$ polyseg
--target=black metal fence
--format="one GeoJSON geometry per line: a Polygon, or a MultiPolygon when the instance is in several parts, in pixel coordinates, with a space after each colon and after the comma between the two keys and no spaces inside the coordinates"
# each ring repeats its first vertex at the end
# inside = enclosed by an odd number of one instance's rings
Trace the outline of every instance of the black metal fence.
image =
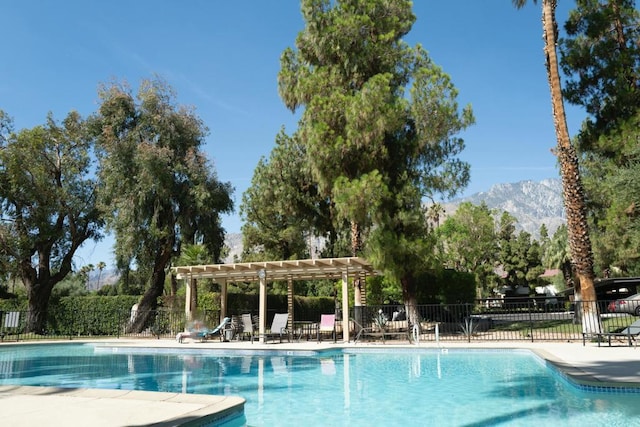
{"type": "MultiPolygon", "coordinates": [[[[418,325],[410,324],[404,305],[396,305],[353,307],[349,316],[353,319],[355,334],[362,328],[380,332],[374,335],[377,339],[385,331],[392,332],[407,331],[407,339],[425,341],[529,341],[582,341],[584,337],[583,329],[593,332],[619,332],[638,319],[633,314],[619,313],[608,313],[607,308],[610,301],[582,302],[583,305],[589,304],[594,311],[598,307],[599,316],[583,317],[580,305],[565,301],[553,300],[553,303],[533,299],[522,301],[502,301],[498,304],[491,300],[480,300],[473,304],[443,305],[421,305],[415,307],[419,321],[418,325]]],[[[592,339],[595,334],[588,334],[586,339],[592,339]]]]}
{"type": "MultiPolygon", "coordinates": [[[[487,299],[471,304],[443,305],[422,305],[414,307],[420,324],[410,324],[404,305],[393,305],[352,307],[349,314],[351,339],[355,339],[363,328],[389,332],[390,339],[403,339],[402,332],[406,332],[406,338],[425,342],[438,340],[445,341],[575,341],[583,339],[583,320],[580,315],[582,310],[572,303],[560,301],[548,304],[533,300],[516,302],[503,301],[499,304],[487,299]]],[[[128,332],[135,315],[129,311],[89,311],[77,310],[70,313],[49,313],[44,333],[29,332],[27,327],[28,313],[23,311],[12,311],[0,312],[0,339],[4,341],[54,339],[72,339],[110,337],[173,338],[186,327],[185,312],[162,310],[151,312],[141,332],[128,332]]],[[[593,319],[585,319],[595,324],[587,324],[589,331],[616,332],[625,328],[637,319],[633,314],[607,313],[608,301],[598,301],[600,315],[593,319]]],[[[219,313],[214,310],[199,314],[199,319],[210,328],[219,324],[219,313]]],[[[295,320],[318,320],[309,318],[310,313],[295,312],[295,320]]],[[[342,313],[336,312],[336,318],[341,329],[342,313]]],[[[229,317],[238,318],[243,313],[228,313],[229,317]]],[[[268,311],[267,326],[274,312],[268,311]]]]}

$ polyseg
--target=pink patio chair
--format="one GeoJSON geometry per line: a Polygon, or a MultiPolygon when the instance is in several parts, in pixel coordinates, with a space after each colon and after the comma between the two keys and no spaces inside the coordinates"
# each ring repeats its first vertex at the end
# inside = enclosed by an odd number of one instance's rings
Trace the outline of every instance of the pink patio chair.
{"type": "Polygon", "coordinates": [[[336,342],[335,314],[322,314],[321,317],[320,323],[318,326],[318,342],[321,342],[322,333],[330,332],[332,335],[334,343],[336,342]]]}

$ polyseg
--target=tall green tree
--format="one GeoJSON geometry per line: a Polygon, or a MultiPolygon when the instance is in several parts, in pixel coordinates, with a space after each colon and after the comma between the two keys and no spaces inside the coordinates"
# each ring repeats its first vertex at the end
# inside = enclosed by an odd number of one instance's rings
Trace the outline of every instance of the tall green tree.
{"type": "Polygon", "coordinates": [[[581,169],[587,196],[595,259],[595,270],[601,274],[631,274],[637,264],[631,228],[634,216],[624,212],[632,208],[628,196],[627,188],[618,186],[619,176],[630,165],[635,163],[634,154],[637,143],[638,110],[640,105],[640,16],[633,0],[610,0],[606,1],[578,0],[565,25],[567,36],[561,40],[561,63],[568,80],[563,92],[569,102],[583,106],[589,114],[576,138],[581,156],[581,169]]]}
{"type": "Polygon", "coordinates": [[[333,220],[337,223],[345,219],[351,223],[352,255],[358,255],[361,249],[362,233],[372,222],[368,214],[378,203],[382,184],[377,170],[389,153],[385,134],[393,129],[399,129],[403,119],[398,104],[400,87],[408,82],[413,55],[409,46],[402,42],[402,38],[410,29],[415,19],[409,1],[354,1],[302,0],[302,14],[307,24],[296,39],[296,50],[289,48],[282,53],[279,80],[280,94],[287,107],[293,111],[305,107],[299,126],[300,137],[305,145],[312,176],[318,182],[321,193],[334,203],[346,205],[336,209],[343,214],[333,220]],[[339,192],[341,196],[337,202],[334,195],[339,192]]]}
{"type": "Polygon", "coordinates": [[[597,151],[605,157],[618,157],[619,153],[615,146],[603,143],[599,136],[607,134],[621,123],[634,116],[640,105],[640,14],[637,9],[635,0],[576,0],[576,8],[570,12],[568,19],[564,26],[567,37],[560,39],[561,66],[568,78],[562,93],[569,102],[584,107],[589,115],[585,122],[578,138],[582,150],[597,151]]]}
{"type": "Polygon", "coordinates": [[[148,286],[139,304],[138,315],[130,329],[139,330],[145,327],[151,310],[156,308],[158,298],[163,292],[167,269],[175,256],[179,255],[182,242],[204,244],[214,260],[218,261],[224,244],[224,230],[221,225],[220,213],[231,212],[233,205],[230,197],[232,190],[230,184],[218,181],[213,168],[201,149],[208,131],[193,110],[174,103],[174,94],[164,82],[157,80],[146,80],[141,85],[135,97],[125,85],[113,84],[102,88],[100,92],[101,104],[94,120],[100,151],[100,176],[103,187],[101,203],[109,213],[107,224],[115,236],[115,254],[120,268],[128,269],[133,264],[148,280],[148,286]]]}
{"type": "Polygon", "coordinates": [[[516,265],[517,261],[514,256],[516,243],[516,227],[517,219],[505,210],[501,215],[498,222],[497,239],[498,252],[496,261],[500,266],[506,276],[506,282],[512,286],[520,285],[516,279],[516,265]]]}
{"type": "Polygon", "coordinates": [[[571,288],[574,286],[573,279],[573,274],[571,264],[570,252],[568,244],[568,236],[566,224],[563,224],[557,228],[552,237],[544,249],[542,256],[542,263],[545,268],[554,269],[560,269],[562,272],[564,283],[564,288],[571,288]]]}
{"type": "Polygon", "coordinates": [[[297,37],[295,50],[289,48],[282,54],[279,78],[280,95],[289,109],[304,108],[299,125],[300,140],[305,144],[312,177],[318,181],[321,194],[331,200],[336,228],[344,221],[350,223],[352,255],[361,254],[363,238],[370,232],[366,250],[374,262],[401,286],[411,321],[415,322],[415,288],[420,270],[434,266],[434,239],[427,221],[423,200],[453,195],[469,181],[469,165],[456,157],[464,147],[464,141],[455,136],[474,121],[470,107],[458,110],[457,91],[446,74],[435,65],[420,46],[410,47],[403,40],[415,21],[410,0],[374,0],[365,2],[356,0],[304,0],[301,5],[306,27],[297,37]]]}
{"type": "Polygon", "coordinates": [[[321,228],[331,225],[328,213],[328,206],[326,199],[320,198],[317,186],[312,179],[307,167],[305,147],[297,141],[296,136],[290,137],[281,130],[276,139],[276,144],[271,153],[269,159],[261,159],[254,171],[251,185],[243,196],[240,212],[244,220],[242,229],[243,239],[243,261],[308,258],[309,254],[308,238],[321,228]]]}
{"type": "Polygon", "coordinates": [[[499,257],[498,261],[506,274],[505,280],[507,284],[514,287],[535,285],[537,279],[544,271],[541,260],[541,252],[539,243],[531,238],[531,236],[528,232],[522,231],[508,239],[501,239],[499,243],[500,247],[499,257]]]}
{"type": "Polygon", "coordinates": [[[495,284],[494,269],[496,265],[498,248],[495,221],[492,210],[484,203],[477,205],[467,202],[463,202],[458,207],[455,213],[447,218],[444,222],[436,231],[443,255],[442,257],[446,267],[460,271],[474,273],[479,290],[487,294],[491,285],[495,284]]]}
{"type": "Polygon", "coordinates": [[[523,231],[516,233],[517,219],[507,212],[503,212],[499,220],[497,236],[498,238],[497,244],[499,248],[497,254],[496,262],[500,265],[505,275],[503,279],[506,284],[514,288],[531,286],[536,284],[538,278],[545,270],[542,264],[542,249],[539,242],[533,239],[530,233],[523,231]]]}
{"type": "Polygon", "coordinates": [[[637,143],[640,137],[640,110],[638,115],[624,123],[618,130],[605,137],[615,143],[629,146],[625,149],[627,160],[618,167],[612,168],[608,174],[599,180],[599,190],[607,194],[608,205],[603,208],[600,215],[594,218],[596,229],[594,244],[597,265],[599,265],[604,275],[610,274],[617,276],[636,275],[640,274],[640,195],[638,186],[640,158],[640,147],[637,143]],[[636,140],[635,146],[630,142],[636,140]]]}
{"type": "MultiPolygon", "coordinates": [[[[44,333],[49,300],[54,286],[62,281],[73,269],[73,257],[79,247],[88,239],[100,239],[103,223],[102,214],[96,203],[96,182],[93,175],[91,156],[93,141],[88,135],[86,123],[77,112],[72,112],[59,124],[50,115],[44,125],[5,134],[0,139],[0,203],[2,207],[2,219],[0,223],[0,248],[3,267],[21,278],[26,288],[29,302],[27,330],[37,333],[44,333]]],[[[11,126],[3,112],[4,122],[0,127],[7,129],[11,126]]]]}
{"type": "MultiPolygon", "coordinates": [[[[587,210],[584,190],[580,174],[578,156],[575,146],[571,142],[565,112],[556,46],[557,42],[556,0],[541,0],[542,6],[542,20],[545,62],[551,97],[552,111],[557,142],[556,153],[560,166],[571,256],[577,278],[575,294],[578,299],[588,302],[580,306],[583,312],[582,321],[583,333],[596,333],[601,331],[601,325],[596,302],[596,296],[594,282],[595,275],[592,248],[587,217],[587,210]]],[[[528,0],[511,0],[517,8],[522,8],[528,0]]],[[[534,5],[538,2],[533,0],[534,5]]]]}

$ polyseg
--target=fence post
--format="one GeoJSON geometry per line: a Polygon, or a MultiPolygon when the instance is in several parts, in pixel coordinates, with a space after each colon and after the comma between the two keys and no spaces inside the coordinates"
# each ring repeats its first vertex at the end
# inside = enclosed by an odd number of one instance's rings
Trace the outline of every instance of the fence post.
{"type": "Polygon", "coordinates": [[[69,340],[72,340],[73,331],[77,316],[77,310],[75,307],[72,311],[72,321],[70,326],[69,324],[68,332],[69,336],[69,340]]]}
{"type": "Polygon", "coordinates": [[[534,342],[534,337],[533,328],[534,330],[532,311],[532,304],[530,299],[528,302],[528,308],[530,327],[530,332],[531,342],[534,342]]]}
{"type": "Polygon", "coordinates": [[[120,324],[120,320],[123,316],[122,315],[122,309],[119,309],[115,311],[115,314],[116,318],[114,323],[116,330],[116,336],[119,340],[120,336],[120,331],[121,327],[120,324]]]}

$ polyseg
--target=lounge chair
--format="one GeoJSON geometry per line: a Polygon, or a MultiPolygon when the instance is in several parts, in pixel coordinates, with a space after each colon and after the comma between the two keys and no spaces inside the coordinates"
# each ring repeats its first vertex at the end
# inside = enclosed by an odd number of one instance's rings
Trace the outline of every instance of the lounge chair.
{"type": "Polygon", "coordinates": [[[322,314],[321,317],[320,323],[318,326],[318,342],[321,342],[322,333],[326,333],[328,332],[332,334],[333,340],[335,344],[336,340],[335,316],[336,314],[322,314]]]}
{"type": "Polygon", "coordinates": [[[231,319],[229,317],[225,317],[221,323],[214,329],[202,328],[196,326],[190,330],[183,332],[177,333],[176,340],[181,344],[185,338],[200,339],[201,343],[202,342],[217,335],[219,336],[221,341],[224,339],[224,331],[230,323],[231,319]]]}
{"type": "Polygon", "coordinates": [[[288,313],[276,313],[274,316],[271,327],[268,332],[264,334],[265,341],[266,340],[271,337],[275,338],[278,337],[281,343],[283,335],[287,337],[287,341],[290,342],[290,332],[287,328],[288,318],[288,313]]]}
{"type": "Polygon", "coordinates": [[[252,344],[254,339],[255,333],[255,328],[250,314],[242,314],[242,335],[243,337],[247,335],[248,335],[251,341],[252,344]]]}
{"type": "Polygon", "coordinates": [[[629,346],[632,346],[635,342],[637,347],[636,339],[640,334],[640,320],[637,320],[622,330],[618,332],[613,332],[601,333],[597,334],[598,347],[601,343],[601,338],[607,338],[608,344],[610,347],[612,338],[622,339],[626,338],[629,346]]]}

